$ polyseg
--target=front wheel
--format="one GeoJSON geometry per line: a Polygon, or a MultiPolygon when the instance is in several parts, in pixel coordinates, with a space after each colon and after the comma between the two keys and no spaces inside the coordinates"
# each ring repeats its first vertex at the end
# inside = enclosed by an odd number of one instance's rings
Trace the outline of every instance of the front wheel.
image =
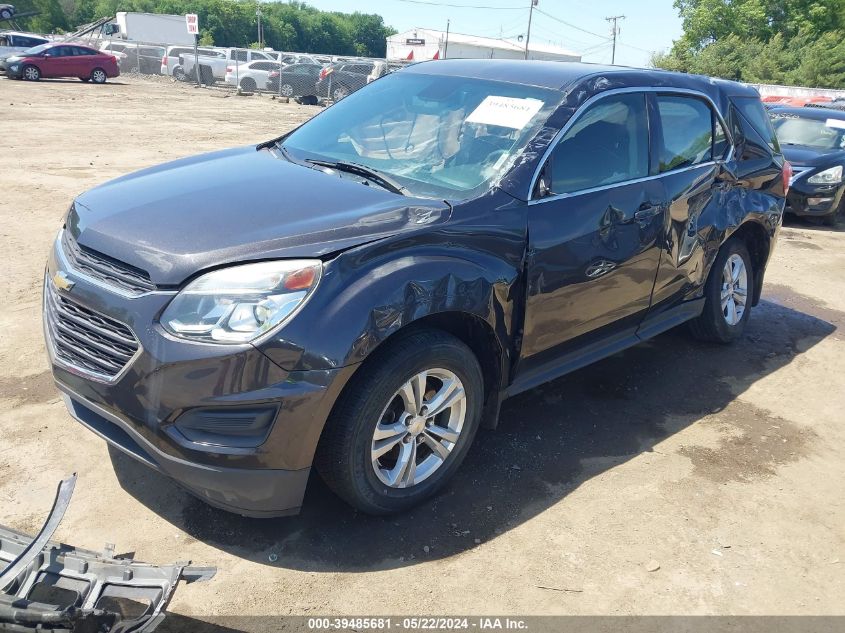
{"type": "Polygon", "coordinates": [[[41,78],[40,70],[35,66],[29,65],[24,67],[22,74],[24,79],[30,81],[37,81],[41,78]]]}
{"type": "Polygon", "coordinates": [[[453,476],[468,451],[480,421],[483,398],[483,377],[477,358],[466,345],[451,335],[435,330],[420,330],[388,343],[374,354],[347,385],[323,432],[315,460],[317,469],[330,488],[354,507],[371,514],[386,514],[406,510],[434,494],[453,476]]]}
{"type": "Polygon", "coordinates": [[[690,329],[694,336],[702,340],[723,343],[731,343],[741,336],[750,316],[753,287],[754,273],[749,253],[744,243],[736,239],[731,239],[722,246],[716,258],[705,286],[705,304],[701,315],[690,322],[690,329]]]}

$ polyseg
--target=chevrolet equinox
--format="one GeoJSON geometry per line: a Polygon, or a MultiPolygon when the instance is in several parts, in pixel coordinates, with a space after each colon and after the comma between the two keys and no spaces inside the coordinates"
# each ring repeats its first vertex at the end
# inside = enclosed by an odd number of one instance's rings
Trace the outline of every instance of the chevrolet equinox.
{"type": "Polygon", "coordinates": [[[399,512],[434,494],[456,473],[480,427],[495,427],[501,401],[686,322],[697,338],[726,344],[740,337],[761,294],[764,272],[780,227],[790,172],[756,91],[737,83],[673,73],[571,63],[488,60],[445,60],[414,65],[371,83],[284,136],[264,143],[178,160],[113,180],[79,196],[71,206],[49,256],[44,287],[44,330],[55,380],[73,417],[105,440],[215,506],[248,516],[279,516],[299,510],[312,464],[338,496],[367,513],[399,512]]]}

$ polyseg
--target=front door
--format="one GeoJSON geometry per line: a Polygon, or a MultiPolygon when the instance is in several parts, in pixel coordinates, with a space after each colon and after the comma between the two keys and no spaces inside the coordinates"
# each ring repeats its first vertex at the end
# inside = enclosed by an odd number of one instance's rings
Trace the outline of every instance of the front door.
{"type": "Polygon", "coordinates": [[[614,93],[596,101],[575,119],[549,156],[528,211],[529,252],[526,311],[519,374],[536,370],[583,346],[634,330],[648,309],[659,260],[666,209],[663,186],[655,176],[657,167],[650,154],[649,101],[644,93],[614,93]]]}

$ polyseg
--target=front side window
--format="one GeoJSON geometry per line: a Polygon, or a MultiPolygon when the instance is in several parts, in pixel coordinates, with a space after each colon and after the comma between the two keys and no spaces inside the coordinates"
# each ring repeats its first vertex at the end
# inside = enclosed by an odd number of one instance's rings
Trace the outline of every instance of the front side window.
{"type": "Polygon", "coordinates": [[[297,160],[316,159],[359,163],[393,177],[413,195],[438,198],[465,199],[485,192],[494,179],[507,171],[562,98],[560,91],[499,81],[410,73],[396,73],[353,93],[300,127],[283,141],[283,147],[297,160]]]}
{"type": "Polygon", "coordinates": [[[647,176],[649,171],[649,139],[647,109],[645,95],[640,92],[607,97],[593,104],[578,118],[555,147],[543,172],[545,195],[569,193],[618,183],[647,176]]]}
{"type": "Polygon", "coordinates": [[[693,97],[670,95],[657,95],[657,101],[663,141],[659,156],[659,167],[661,173],[681,168],[692,166],[713,160],[713,114],[710,106],[702,100],[693,97]]]}

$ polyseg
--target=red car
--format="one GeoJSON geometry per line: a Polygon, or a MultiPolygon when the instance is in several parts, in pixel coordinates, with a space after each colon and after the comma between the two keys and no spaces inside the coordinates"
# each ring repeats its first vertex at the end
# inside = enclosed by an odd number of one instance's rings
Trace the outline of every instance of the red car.
{"type": "Polygon", "coordinates": [[[117,77],[119,73],[118,63],[114,56],[82,45],[54,42],[36,46],[6,59],[7,75],[12,78],[36,81],[42,78],[77,77],[84,81],[92,81],[96,83],[104,83],[107,78],[117,77]]]}

